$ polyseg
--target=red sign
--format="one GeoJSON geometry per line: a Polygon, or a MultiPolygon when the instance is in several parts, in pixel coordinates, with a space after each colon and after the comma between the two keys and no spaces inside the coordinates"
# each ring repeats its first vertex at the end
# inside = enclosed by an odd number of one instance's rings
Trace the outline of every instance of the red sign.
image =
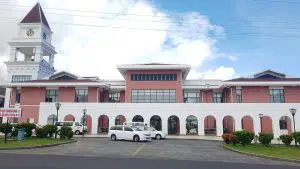
{"type": "Polygon", "coordinates": [[[13,108],[0,108],[0,117],[21,117],[21,109],[13,108]]]}

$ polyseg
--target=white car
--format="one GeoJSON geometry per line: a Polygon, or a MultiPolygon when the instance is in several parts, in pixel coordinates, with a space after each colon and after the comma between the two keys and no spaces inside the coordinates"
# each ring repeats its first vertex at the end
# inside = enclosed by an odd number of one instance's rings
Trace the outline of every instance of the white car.
{"type": "Polygon", "coordinates": [[[151,141],[151,136],[150,132],[141,130],[137,128],[133,128],[128,126],[118,125],[111,127],[108,134],[109,138],[111,138],[112,141],[121,140],[131,140],[136,142],[141,141],[151,141]]]}
{"type": "Polygon", "coordinates": [[[166,138],[166,134],[161,131],[159,131],[152,127],[145,127],[145,131],[149,131],[151,135],[151,137],[157,139],[157,140],[161,139],[165,139],[166,138]]]}
{"type": "Polygon", "coordinates": [[[83,127],[82,123],[78,122],[70,121],[65,121],[61,122],[56,122],[55,124],[58,128],[58,132],[59,132],[62,126],[67,126],[72,128],[72,132],[73,131],[75,135],[79,135],[83,133],[84,129],[88,129],[85,127],[87,126],[83,127]]]}

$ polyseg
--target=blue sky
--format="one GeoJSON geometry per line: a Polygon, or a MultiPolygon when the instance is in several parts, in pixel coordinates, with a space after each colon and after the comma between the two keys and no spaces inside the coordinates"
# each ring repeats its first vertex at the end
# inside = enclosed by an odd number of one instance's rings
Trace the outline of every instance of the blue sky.
{"type": "Polygon", "coordinates": [[[300,55],[300,48],[298,47],[300,43],[300,10],[299,12],[300,2],[284,0],[208,0],[191,0],[181,1],[159,0],[153,0],[154,4],[160,9],[167,12],[176,13],[197,12],[208,17],[212,23],[224,28],[226,36],[218,41],[216,46],[221,53],[226,53],[238,57],[237,61],[233,62],[227,59],[218,59],[206,62],[201,69],[210,69],[221,65],[225,66],[234,67],[236,71],[239,75],[248,75],[251,73],[267,69],[271,69],[295,76],[300,76],[300,55]],[[296,36],[294,37],[285,37],[287,36],[296,36]]]}

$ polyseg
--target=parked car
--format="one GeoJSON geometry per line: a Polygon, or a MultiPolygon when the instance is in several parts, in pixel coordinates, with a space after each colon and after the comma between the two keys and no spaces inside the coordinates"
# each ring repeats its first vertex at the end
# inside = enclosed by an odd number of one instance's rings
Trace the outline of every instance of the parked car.
{"type": "Polygon", "coordinates": [[[141,141],[151,141],[151,135],[149,131],[144,131],[138,128],[133,128],[128,126],[122,125],[117,125],[111,127],[108,134],[109,138],[113,141],[120,140],[131,140],[136,142],[141,141]]]}
{"type": "Polygon", "coordinates": [[[148,127],[146,126],[144,127],[145,131],[149,131],[151,135],[151,137],[157,139],[157,140],[161,139],[165,139],[166,138],[166,134],[161,131],[159,131],[152,127],[148,127]]]}
{"type": "Polygon", "coordinates": [[[138,128],[142,130],[144,130],[144,127],[148,125],[142,122],[124,122],[123,124],[124,126],[128,126],[134,128],[138,128]]]}
{"type": "Polygon", "coordinates": [[[64,121],[62,122],[56,122],[55,124],[58,128],[58,132],[59,132],[62,126],[67,126],[72,128],[72,132],[73,131],[75,135],[79,135],[83,133],[83,132],[87,130],[86,126],[83,126],[83,124],[79,122],[69,121],[64,121]]]}

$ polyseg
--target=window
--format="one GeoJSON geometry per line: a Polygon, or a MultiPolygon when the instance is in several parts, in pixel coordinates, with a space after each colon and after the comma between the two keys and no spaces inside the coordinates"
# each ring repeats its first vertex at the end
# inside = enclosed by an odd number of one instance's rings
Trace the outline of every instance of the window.
{"type": "Polygon", "coordinates": [[[119,130],[122,131],[123,129],[124,128],[120,126],[116,126],[115,129],[115,130],[119,130]]]}
{"type": "Polygon", "coordinates": [[[12,82],[19,82],[30,81],[32,77],[31,75],[13,75],[12,78],[12,82]]]}
{"type": "Polygon", "coordinates": [[[108,102],[120,102],[120,92],[109,92],[109,98],[108,102]]]}
{"type": "Polygon", "coordinates": [[[16,92],[16,103],[20,103],[21,95],[21,89],[17,89],[16,92]]]}
{"type": "Polygon", "coordinates": [[[242,89],[236,89],[236,102],[238,103],[242,103],[242,89]]]}
{"type": "Polygon", "coordinates": [[[58,98],[59,90],[55,89],[50,89],[52,90],[46,90],[46,95],[45,102],[57,102],[60,100],[58,98]]]}
{"type": "Polygon", "coordinates": [[[176,81],[177,79],[177,74],[131,74],[131,80],[134,81],[176,81]]]}
{"type": "Polygon", "coordinates": [[[76,102],[88,102],[88,89],[76,89],[76,102]]]}
{"type": "Polygon", "coordinates": [[[132,131],[134,130],[129,127],[124,127],[124,131],[132,131]]]}
{"type": "Polygon", "coordinates": [[[284,116],[280,118],[279,122],[280,130],[287,130],[288,129],[287,124],[287,118],[288,117],[284,116]]]}
{"type": "Polygon", "coordinates": [[[272,103],[283,103],[285,102],[284,93],[284,89],[270,89],[271,104],[272,103]]]}
{"type": "Polygon", "coordinates": [[[200,103],[200,91],[194,91],[196,92],[188,91],[184,91],[184,103],[200,103]]]}
{"type": "Polygon", "coordinates": [[[213,92],[213,103],[221,103],[222,101],[222,93],[220,92],[213,92]]]}
{"type": "Polygon", "coordinates": [[[174,89],[159,90],[153,89],[149,90],[145,90],[141,89],[143,90],[132,90],[132,103],[175,103],[176,101],[176,90],[174,89]]]}

